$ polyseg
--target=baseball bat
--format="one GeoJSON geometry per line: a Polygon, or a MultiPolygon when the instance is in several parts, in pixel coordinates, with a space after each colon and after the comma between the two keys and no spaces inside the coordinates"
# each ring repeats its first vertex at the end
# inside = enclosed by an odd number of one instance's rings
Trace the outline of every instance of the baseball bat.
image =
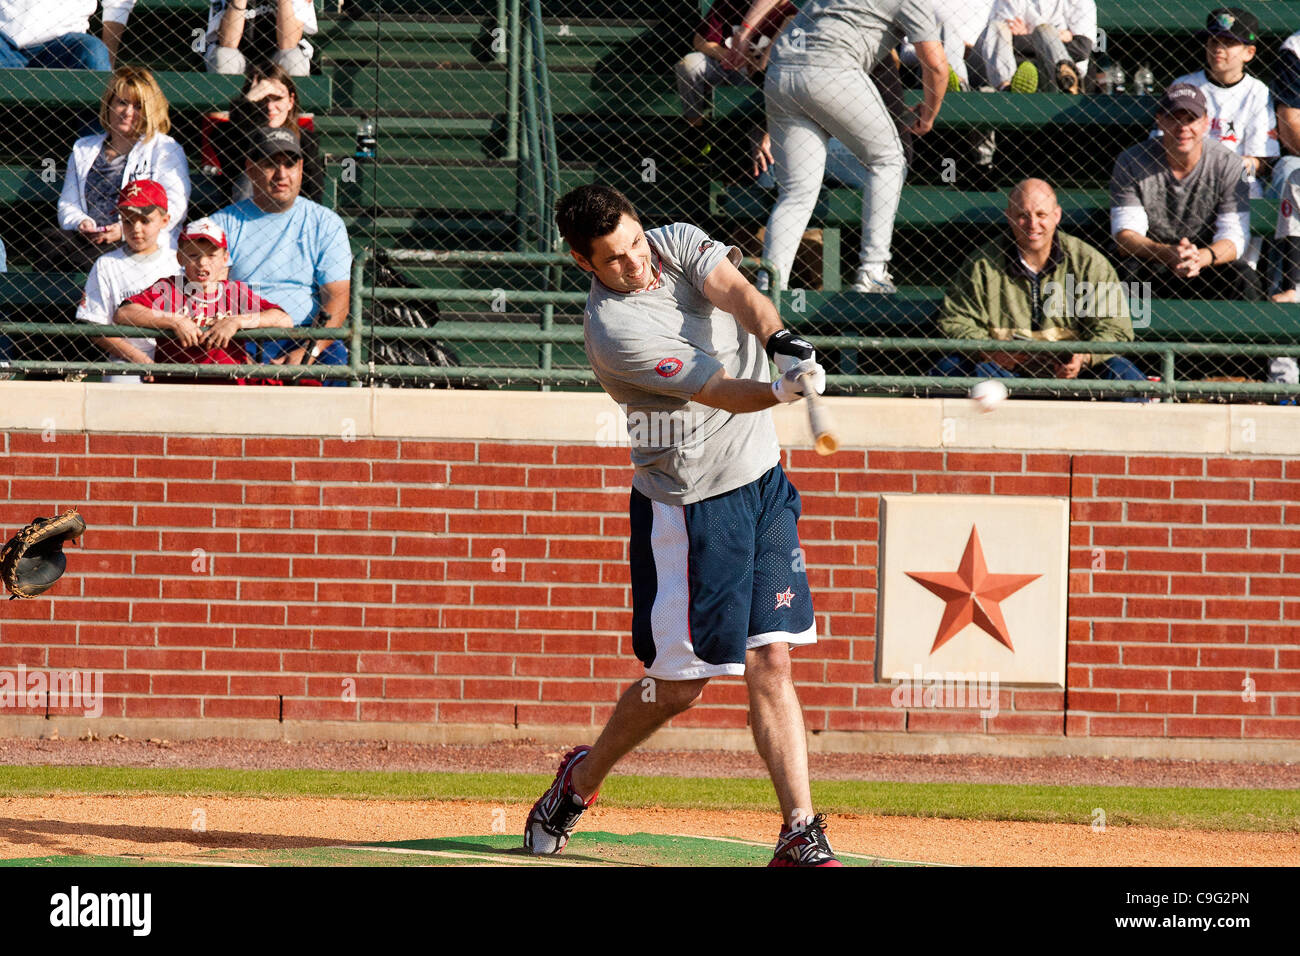
{"type": "Polygon", "coordinates": [[[819,455],[828,456],[838,450],[839,442],[829,410],[813,387],[811,380],[812,372],[806,372],[798,377],[804,388],[804,398],[807,408],[810,426],[814,440],[814,448],[819,455]]]}

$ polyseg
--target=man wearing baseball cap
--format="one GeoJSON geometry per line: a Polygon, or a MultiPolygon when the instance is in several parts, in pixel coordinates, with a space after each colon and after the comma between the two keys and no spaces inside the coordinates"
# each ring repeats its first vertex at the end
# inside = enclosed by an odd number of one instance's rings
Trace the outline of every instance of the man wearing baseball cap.
{"type": "Polygon", "coordinates": [[[1261,182],[1279,153],[1274,109],[1268,85],[1246,73],[1246,66],[1254,60],[1259,29],[1256,17],[1239,8],[1217,7],[1207,16],[1205,29],[1196,32],[1196,39],[1204,43],[1204,69],[1178,78],[1174,84],[1189,84],[1198,88],[1206,99],[1210,138],[1221,143],[1242,158],[1243,165],[1252,182],[1251,197],[1263,196],[1261,182]]]}
{"type": "MultiPolygon", "coordinates": [[[[349,308],[352,254],[343,222],[334,212],[301,196],[303,155],[297,136],[286,128],[263,128],[254,132],[249,140],[245,169],[253,188],[253,197],[220,210],[211,219],[225,234],[229,244],[230,278],[248,284],[259,296],[280,306],[292,319],[295,327],[338,328],[346,322],[349,308]]],[[[303,335],[281,340],[246,343],[253,360],[281,364],[347,364],[347,351],[341,339],[316,339],[303,335]]],[[[345,385],[342,379],[326,380],[327,384],[345,385]]]]}
{"type": "Polygon", "coordinates": [[[1255,271],[1242,260],[1250,230],[1249,186],[1242,174],[1242,159],[1218,141],[1206,138],[1210,123],[1205,95],[1195,85],[1180,83],[1169,86],[1159,101],[1156,119],[1161,138],[1146,140],[1124,151],[1116,161],[1111,180],[1111,229],[1120,257],[1118,264],[1121,279],[1150,282],[1155,298],[1258,300],[1260,291],[1255,271]]]}
{"type": "MultiPolygon", "coordinates": [[[[176,252],[167,245],[158,243],[159,235],[169,222],[167,193],[158,181],[142,179],[130,182],[119,191],[118,210],[121,218],[124,246],[99,257],[88,274],[85,291],[76,313],[76,319],[103,324],[113,324],[113,316],[120,303],[149,287],[160,278],[174,276],[179,270],[176,252]]],[[[114,362],[153,363],[156,343],[152,338],[99,338],[94,341],[108,352],[114,362]]],[[[140,382],[139,375],[104,375],[104,382],[140,382]]]]}

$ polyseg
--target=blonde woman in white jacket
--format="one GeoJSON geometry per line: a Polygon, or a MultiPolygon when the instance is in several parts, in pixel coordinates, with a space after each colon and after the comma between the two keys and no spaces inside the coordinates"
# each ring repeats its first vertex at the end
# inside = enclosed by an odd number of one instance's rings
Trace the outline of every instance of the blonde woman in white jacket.
{"type": "Polygon", "coordinates": [[[47,268],[86,272],[97,257],[117,247],[122,237],[115,203],[122,187],[137,179],[153,179],[165,187],[173,227],[160,239],[174,250],[184,220],[191,188],[185,151],[169,134],[170,124],[167,100],[148,69],[124,66],[116,70],[102,97],[99,117],[105,132],[77,140],[70,155],[58,207],[59,235],[50,237],[44,264],[47,268]]]}

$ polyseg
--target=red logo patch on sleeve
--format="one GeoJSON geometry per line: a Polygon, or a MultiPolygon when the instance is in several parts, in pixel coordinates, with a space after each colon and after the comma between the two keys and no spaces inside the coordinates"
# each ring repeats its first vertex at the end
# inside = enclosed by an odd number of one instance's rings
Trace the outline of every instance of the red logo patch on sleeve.
{"type": "Polygon", "coordinates": [[[683,366],[683,362],[679,359],[675,358],[666,358],[659,361],[655,368],[656,372],[661,376],[666,378],[674,376],[680,371],[683,366]]]}
{"type": "Polygon", "coordinates": [[[701,243],[698,248],[698,252],[702,253],[708,250],[715,243],[711,240],[706,240],[701,243]]]}

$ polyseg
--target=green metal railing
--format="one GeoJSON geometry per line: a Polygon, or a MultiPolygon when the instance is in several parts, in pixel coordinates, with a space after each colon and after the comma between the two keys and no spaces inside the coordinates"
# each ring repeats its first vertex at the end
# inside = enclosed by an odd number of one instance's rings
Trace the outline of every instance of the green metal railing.
{"type": "MultiPolygon", "coordinates": [[[[170,377],[250,377],[288,381],[300,379],[342,379],[357,387],[379,380],[450,384],[534,384],[542,387],[596,384],[591,370],[555,368],[552,346],[580,344],[584,336],[579,324],[555,324],[555,306],[583,306],[587,293],[559,289],[561,269],[575,267],[566,253],[396,250],[386,253],[390,261],[428,266],[466,265],[539,267],[547,270],[546,288],[510,290],[511,303],[540,306],[537,326],[469,320],[440,321],[433,330],[383,326],[365,321],[365,304],[386,300],[487,305],[501,290],[462,287],[388,288],[364,283],[372,252],[363,248],[353,260],[349,322],[337,329],[294,330],[299,337],[348,340],[349,364],[334,366],[241,365],[237,366],[114,363],[106,361],[13,361],[9,369],[79,377],[94,374],[164,374],[170,377]],[[438,339],[448,342],[537,344],[538,360],[534,367],[443,367],[380,365],[364,360],[366,340],[438,339]]],[[[1300,357],[1300,344],[1252,344],[1161,342],[1107,342],[1106,353],[1159,358],[1162,373],[1160,382],[1016,378],[1004,380],[1014,395],[1053,397],[1149,397],[1167,400],[1233,397],[1255,401],[1300,398],[1300,386],[1277,383],[1184,381],[1177,376],[1178,359],[1226,357],[1247,358],[1300,357]]],[[[1074,353],[1081,344],[1076,341],[1053,342],[823,335],[805,336],[820,350],[894,351],[974,354],[989,351],[1034,355],[1074,353]]],[[[830,374],[827,386],[837,394],[952,394],[965,391],[981,379],[962,377],[830,374]]],[[[0,334],[82,338],[141,335],[140,327],[0,321],[0,334]]],[[[285,329],[255,329],[240,334],[253,340],[286,338],[285,329]]],[[[745,269],[771,269],[766,259],[742,259],[745,269]]],[[[768,294],[779,310],[783,301],[779,286],[768,294]]],[[[163,330],[146,330],[154,338],[170,335],[163,330]]]]}
{"type": "Polygon", "coordinates": [[[529,0],[526,16],[522,9],[522,0],[509,0],[509,23],[508,106],[506,159],[517,163],[516,211],[517,233],[517,251],[553,251],[559,249],[559,236],[551,215],[559,191],[559,162],[540,0],[529,0]]]}

